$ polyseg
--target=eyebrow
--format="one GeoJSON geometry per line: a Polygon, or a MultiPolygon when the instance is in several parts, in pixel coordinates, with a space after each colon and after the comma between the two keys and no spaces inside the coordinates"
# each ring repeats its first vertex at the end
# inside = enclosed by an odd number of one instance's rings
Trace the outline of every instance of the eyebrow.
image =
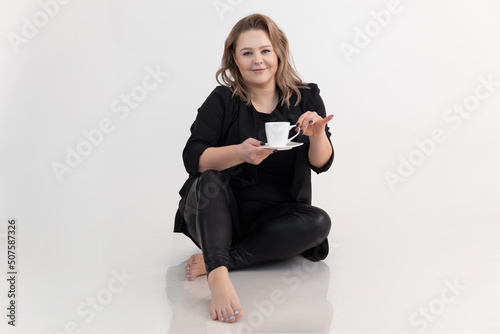
{"type": "MultiPolygon", "coordinates": [[[[253,50],[252,48],[246,47],[241,49],[240,48],[240,52],[246,50],[253,50]]],[[[270,45],[264,45],[266,46],[262,46],[258,49],[269,48],[273,46],[270,45]]]]}

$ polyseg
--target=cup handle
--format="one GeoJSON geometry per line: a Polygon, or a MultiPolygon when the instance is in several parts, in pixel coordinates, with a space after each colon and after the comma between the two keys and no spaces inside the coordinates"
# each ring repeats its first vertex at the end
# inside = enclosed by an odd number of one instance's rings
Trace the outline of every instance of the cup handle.
{"type": "Polygon", "coordinates": [[[287,140],[287,143],[291,142],[294,138],[298,136],[300,132],[300,127],[296,125],[291,125],[289,129],[290,130],[295,127],[297,127],[298,130],[296,134],[287,140]]]}

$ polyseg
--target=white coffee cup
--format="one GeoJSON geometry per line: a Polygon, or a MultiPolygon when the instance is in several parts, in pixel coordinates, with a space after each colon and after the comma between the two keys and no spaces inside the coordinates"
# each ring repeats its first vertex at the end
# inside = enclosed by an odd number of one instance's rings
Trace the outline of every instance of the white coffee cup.
{"type": "Polygon", "coordinates": [[[292,125],[288,122],[265,122],[265,128],[267,139],[268,145],[274,147],[285,147],[287,143],[291,142],[295,137],[299,135],[300,129],[297,125],[292,125]],[[299,128],[296,134],[290,138],[288,138],[289,131],[295,127],[299,128]]]}

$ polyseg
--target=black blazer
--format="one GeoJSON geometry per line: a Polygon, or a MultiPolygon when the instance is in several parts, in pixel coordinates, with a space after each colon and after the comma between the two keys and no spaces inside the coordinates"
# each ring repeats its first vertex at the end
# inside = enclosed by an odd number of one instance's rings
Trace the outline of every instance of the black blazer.
{"type": "MultiPolygon", "coordinates": [[[[236,96],[233,97],[230,88],[223,86],[217,86],[199,109],[196,119],[190,128],[191,134],[183,151],[183,158],[185,167],[188,173],[189,177],[179,192],[181,198],[175,219],[174,232],[181,232],[184,223],[183,212],[186,197],[193,182],[200,174],[198,170],[199,159],[204,150],[210,147],[218,147],[239,144],[248,138],[255,136],[255,111],[236,96]]],[[[294,176],[290,191],[292,197],[295,201],[310,204],[312,199],[311,178],[311,169],[317,173],[323,172],[329,169],[333,161],[334,153],[323,168],[317,168],[311,165],[308,160],[309,138],[305,136],[297,136],[294,141],[305,143],[297,149],[297,156],[294,176]]],[[[290,100],[290,108],[284,106],[278,120],[285,121],[295,124],[300,116],[307,111],[316,111],[322,118],[326,117],[325,106],[319,94],[319,89],[316,84],[308,84],[310,89],[300,89],[301,99],[298,105],[294,106],[298,97],[294,94],[290,100]]],[[[257,166],[245,163],[232,168],[239,168],[248,183],[253,183],[257,177],[257,166]]],[[[330,139],[331,134],[327,125],[325,129],[328,138],[330,139]]]]}

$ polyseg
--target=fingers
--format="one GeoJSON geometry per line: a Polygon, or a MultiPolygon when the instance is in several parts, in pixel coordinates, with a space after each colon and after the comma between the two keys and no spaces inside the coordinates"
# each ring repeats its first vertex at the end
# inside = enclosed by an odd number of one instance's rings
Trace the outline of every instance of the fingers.
{"type": "Polygon", "coordinates": [[[324,124],[325,124],[332,120],[334,116],[332,113],[331,115],[329,115],[322,120],[324,120],[324,124]]]}
{"type": "Polygon", "coordinates": [[[309,136],[313,135],[316,130],[323,130],[326,124],[333,119],[333,115],[328,115],[327,117],[323,118],[315,112],[311,111],[307,111],[306,113],[302,114],[297,123],[302,131],[305,135],[309,136]]]}
{"type": "Polygon", "coordinates": [[[320,117],[321,118],[315,111],[307,111],[301,115],[298,120],[298,124],[299,122],[301,127],[304,126],[306,121],[308,122],[310,119],[316,116],[320,117]]]}
{"type": "Polygon", "coordinates": [[[241,147],[240,154],[242,160],[248,163],[255,165],[259,164],[271,154],[274,152],[273,149],[263,148],[260,141],[256,139],[252,138],[248,138],[239,146],[241,147]]]}
{"type": "Polygon", "coordinates": [[[297,124],[302,128],[312,124],[318,122],[318,120],[324,120],[326,124],[328,122],[332,119],[334,115],[329,115],[324,118],[323,118],[315,112],[311,111],[307,111],[298,118],[297,124]],[[309,122],[313,121],[312,122],[312,123],[309,122]]]}
{"type": "Polygon", "coordinates": [[[308,111],[306,113],[302,114],[298,121],[300,128],[303,132],[303,133],[307,135],[309,127],[320,119],[322,119],[316,112],[308,111]]]}
{"type": "Polygon", "coordinates": [[[327,117],[323,118],[322,118],[319,116],[318,115],[319,119],[317,120],[312,120],[310,124],[311,125],[315,125],[323,127],[330,121],[333,119],[333,115],[328,115],[327,117]]]}
{"type": "Polygon", "coordinates": [[[254,138],[248,138],[248,139],[244,141],[246,142],[253,146],[257,147],[261,146],[261,141],[258,140],[254,138]]]}

